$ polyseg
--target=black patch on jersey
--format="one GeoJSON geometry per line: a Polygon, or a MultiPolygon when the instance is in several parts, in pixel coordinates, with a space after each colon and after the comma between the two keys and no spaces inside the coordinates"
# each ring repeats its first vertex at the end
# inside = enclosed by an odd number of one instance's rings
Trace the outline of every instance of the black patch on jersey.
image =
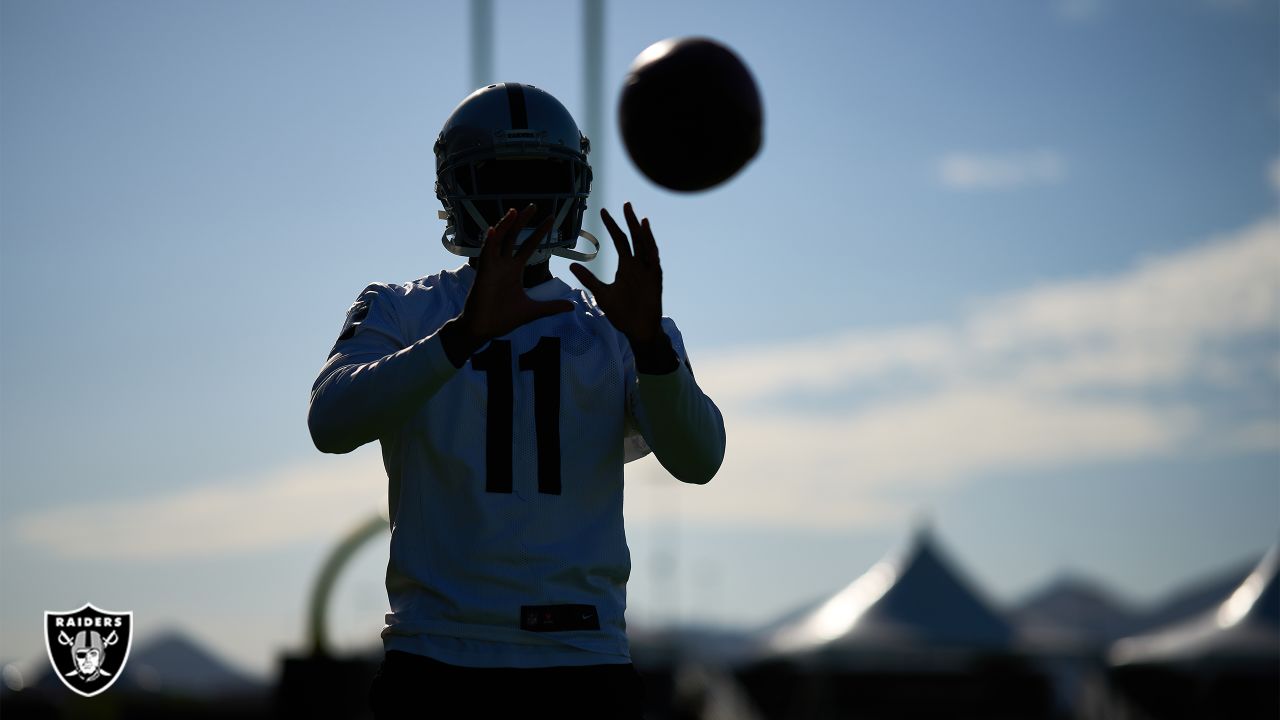
{"type": "Polygon", "coordinates": [[[358,327],[365,319],[369,313],[370,303],[368,299],[361,297],[353,304],[349,310],[341,332],[338,338],[339,343],[353,337],[358,327]]]}
{"type": "Polygon", "coordinates": [[[521,606],[521,629],[534,632],[589,631],[600,631],[599,617],[595,606],[582,604],[566,604],[564,605],[521,606]]]}

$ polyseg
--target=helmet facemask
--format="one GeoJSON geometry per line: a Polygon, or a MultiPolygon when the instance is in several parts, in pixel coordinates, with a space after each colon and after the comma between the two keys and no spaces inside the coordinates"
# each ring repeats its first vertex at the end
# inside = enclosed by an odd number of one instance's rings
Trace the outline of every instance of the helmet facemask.
{"type": "Polygon", "coordinates": [[[541,262],[557,251],[572,251],[578,240],[569,228],[580,227],[585,210],[590,170],[582,162],[572,157],[511,155],[490,157],[472,161],[464,161],[442,171],[451,175],[450,185],[457,191],[444,196],[450,222],[446,235],[453,231],[453,242],[467,257],[478,254],[487,228],[496,224],[510,208],[519,211],[531,203],[537,207],[536,214],[519,233],[517,248],[548,218],[552,219],[551,229],[529,263],[541,262]]]}

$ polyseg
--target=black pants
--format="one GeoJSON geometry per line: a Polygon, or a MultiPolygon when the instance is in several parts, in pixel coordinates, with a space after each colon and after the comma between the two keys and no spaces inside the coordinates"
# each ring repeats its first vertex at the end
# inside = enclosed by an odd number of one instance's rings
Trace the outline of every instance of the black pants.
{"type": "Polygon", "coordinates": [[[524,717],[587,718],[603,720],[638,720],[642,717],[643,689],[639,675],[631,664],[527,669],[458,667],[409,653],[388,650],[372,685],[369,697],[376,720],[465,717],[488,718],[524,717]]]}

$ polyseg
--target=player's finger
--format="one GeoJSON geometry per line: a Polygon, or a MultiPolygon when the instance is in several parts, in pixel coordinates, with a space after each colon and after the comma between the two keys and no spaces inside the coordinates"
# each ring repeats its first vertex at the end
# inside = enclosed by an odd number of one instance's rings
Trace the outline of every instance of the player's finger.
{"type": "Polygon", "coordinates": [[[497,249],[503,254],[509,256],[512,248],[510,239],[519,227],[520,213],[513,207],[507,210],[494,229],[494,236],[496,240],[497,249]]]}
{"type": "Polygon", "coordinates": [[[482,265],[490,258],[494,257],[497,253],[498,241],[494,239],[496,236],[496,227],[491,225],[485,233],[483,242],[481,246],[479,255],[482,265]]]}
{"type": "Polygon", "coordinates": [[[502,257],[511,257],[515,251],[515,243],[520,231],[536,213],[536,206],[531,203],[517,214],[514,208],[510,209],[504,220],[514,215],[504,234],[501,239],[501,251],[502,257]]]}
{"type": "Polygon", "coordinates": [[[543,239],[550,231],[554,218],[549,216],[543,220],[530,236],[521,246],[517,255],[517,259],[524,265],[537,249],[543,239]]]}
{"type": "Polygon", "coordinates": [[[605,283],[600,280],[588,269],[584,265],[577,263],[573,263],[570,267],[571,271],[589,292],[598,296],[601,290],[606,287],[605,283]]]}
{"type": "Polygon", "coordinates": [[[631,259],[632,255],[627,237],[622,231],[607,210],[601,209],[601,217],[613,241],[614,246],[619,258],[620,263],[631,259]]]}
{"type": "Polygon", "coordinates": [[[645,249],[644,253],[651,264],[660,264],[659,250],[651,228],[648,217],[641,220],[641,230],[640,237],[642,238],[645,249]]]}
{"type": "Polygon", "coordinates": [[[642,255],[641,248],[641,230],[639,221],[630,202],[624,203],[624,214],[635,253],[638,256],[642,255]]]}
{"type": "Polygon", "coordinates": [[[494,234],[499,237],[508,231],[511,225],[516,219],[518,215],[515,208],[509,208],[499,220],[499,221],[493,228],[494,234]]]}
{"type": "Polygon", "coordinates": [[[496,225],[490,227],[486,235],[486,240],[482,248],[482,256],[493,256],[498,254],[502,247],[504,235],[508,232],[512,222],[514,221],[517,215],[513,207],[505,213],[496,225]]]}
{"type": "Polygon", "coordinates": [[[638,219],[632,238],[636,257],[643,259],[648,263],[656,262],[656,245],[654,241],[648,218],[638,219]]]}

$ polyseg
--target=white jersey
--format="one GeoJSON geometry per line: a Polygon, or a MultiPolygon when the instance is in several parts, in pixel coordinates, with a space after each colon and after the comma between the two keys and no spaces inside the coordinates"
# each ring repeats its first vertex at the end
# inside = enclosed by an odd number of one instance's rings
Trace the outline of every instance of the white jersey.
{"type": "Polygon", "coordinates": [[[569,299],[576,309],[532,322],[480,348],[460,370],[450,364],[436,333],[461,312],[475,272],[466,266],[403,285],[372,284],[360,295],[313,390],[309,422],[320,449],[341,453],[378,438],[388,476],[392,532],[387,584],[390,608],[383,633],[384,645],[458,665],[524,667],[628,662],[624,615],[630,562],[623,524],[623,463],[651,451],[678,479],[698,483],[711,479],[724,455],[724,430],[719,411],[694,383],[679,331],[668,318],[662,323],[681,362],[669,375],[637,375],[629,344],[588,296],[555,278],[526,291],[535,300],[569,299]]]}

